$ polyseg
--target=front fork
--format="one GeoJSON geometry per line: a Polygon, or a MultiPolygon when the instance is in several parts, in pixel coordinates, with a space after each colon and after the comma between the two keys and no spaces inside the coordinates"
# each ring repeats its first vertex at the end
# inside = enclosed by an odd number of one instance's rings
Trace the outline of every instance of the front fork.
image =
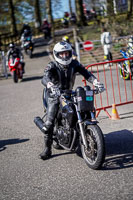
{"type": "Polygon", "coordinates": [[[83,123],[80,113],[77,108],[77,105],[75,105],[78,119],[78,122],[80,130],[83,143],[86,148],[87,148],[87,144],[85,136],[85,132],[83,123]]]}

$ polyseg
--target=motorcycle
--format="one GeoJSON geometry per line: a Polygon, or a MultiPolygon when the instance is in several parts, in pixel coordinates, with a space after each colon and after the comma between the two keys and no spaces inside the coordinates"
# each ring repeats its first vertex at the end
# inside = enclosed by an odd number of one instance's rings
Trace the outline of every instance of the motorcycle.
{"type": "Polygon", "coordinates": [[[32,58],[32,54],[34,47],[31,37],[29,36],[30,37],[26,37],[24,40],[24,42],[23,47],[26,54],[29,55],[29,58],[32,58]]]}
{"type": "MultiPolygon", "coordinates": [[[[133,76],[133,60],[126,60],[122,63],[119,63],[118,66],[120,69],[120,76],[125,80],[129,80],[130,79],[130,75],[133,76]]],[[[120,51],[124,58],[129,58],[126,53],[125,51],[121,50],[120,51]]]]}
{"type": "Polygon", "coordinates": [[[18,79],[23,79],[23,67],[21,61],[20,63],[20,58],[10,58],[8,64],[9,69],[13,77],[13,80],[16,84],[18,81],[18,79]]]}
{"type": "Polygon", "coordinates": [[[69,27],[69,23],[68,19],[64,18],[61,20],[62,26],[64,28],[68,28],[69,27]]]}
{"type": "MultiPolygon", "coordinates": [[[[101,168],[105,158],[105,144],[104,137],[102,131],[98,125],[97,126],[98,121],[91,121],[91,111],[95,110],[94,105],[94,94],[98,93],[98,89],[92,89],[88,86],[83,87],[77,87],[76,91],[68,90],[61,91],[61,94],[59,94],[59,110],[57,116],[55,120],[53,131],[53,147],[57,149],[63,148],[63,149],[77,153],[80,152],[86,163],[90,168],[95,170],[101,168]]],[[[47,114],[46,92],[44,89],[44,95],[43,101],[44,107],[46,111],[45,115],[41,118],[39,117],[35,117],[34,122],[39,129],[42,130],[47,114]]]]}
{"type": "Polygon", "coordinates": [[[44,28],[43,27],[42,31],[44,35],[44,39],[48,39],[49,38],[50,40],[51,36],[51,29],[48,27],[44,28]]]}

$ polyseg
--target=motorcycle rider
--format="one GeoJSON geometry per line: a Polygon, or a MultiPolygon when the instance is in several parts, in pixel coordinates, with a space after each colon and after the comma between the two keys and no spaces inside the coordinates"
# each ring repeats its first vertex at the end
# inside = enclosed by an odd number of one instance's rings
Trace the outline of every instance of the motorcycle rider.
{"type": "Polygon", "coordinates": [[[48,36],[50,39],[51,37],[51,26],[47,20],[46,17],[43,21],[43,23],[41,27],[42,32],[44,32],[44,36],[46,40],[48,36]]]}
{"type": "Polygon", "coordinates": [[[72,13],[71,17],[70,15],[70,20],[71,24],[76,24],[76,20],[77,21],[75,13],[72,13]]]}
{"type": "Polygon", "coordinates": [[[25,23],[22,28],[21,31],[21,36],[23,34],[26,29],[28,33],[30,36],[32,32],[31,30],[31,27],[27,24],[29,23],[25,23]]]}
{"type": "Polygon", "coordinates": [[[77,60],[73,60],[72,57],[72,49],[71,45],[66,42],[61,41],[63,42],[59,42],[54,46],[53,50],[53,54],[55,59],[55,61],[50,62],[47,66],[44,72],[44,75],[42,79],[42,83],[45,87],[45,92],[44,92],[47,105],[47,118],[43,125],[42,129],[41,130],[44,134],[44,143],[45,147],[43,152],[40,154],[40,158],[44,160],[51,157],[52,151],[51,152],[52,138],[52,131],[54,123],[59,107],[59,99],[58,94],[61,88],[62,90],[67,89],[72,89],[75,81],[76,74],[77,72],[84,76],[87,81],[98,87],[100,93],[104,90],[104,85],[98,81],[96,77],[90,72],[83,67],[77,60]]]}
{"type": "Polygon", "coordinates": [[[27,23],[25,24],[24,24],[22,28],[20,33],[21,35],[22,48],[24,45],[24,40],[28,37],[30,37],[32,41],[32,33],[31,28],[27,23]]]}
{"type": "Polygon", "coordinates": [[[11,58],[15,58],[13,59],[17,58],[20,58],[20,62],[22,65],[22,69],[24,74],[25,72],[24,68],[25,64],[24,61],[24,57],[20,49],[16,47],[14,43],[13,42],[9,44],[9,49],[7,53],[7,58],[6,65],[8,65],[8,63],[10,59],[11,58]]]}
{"type": "Polygon", "coordinates": [[[64,12],[64,16],[61,20],[61,22],[65,28],[68,28],[69,24],[69,13],[68,12],[64,12]]]}

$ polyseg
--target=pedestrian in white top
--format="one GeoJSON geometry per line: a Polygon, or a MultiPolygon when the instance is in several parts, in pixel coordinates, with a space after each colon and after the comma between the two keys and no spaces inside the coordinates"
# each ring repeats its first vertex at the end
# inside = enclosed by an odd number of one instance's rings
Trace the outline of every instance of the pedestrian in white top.
{"type": "Polygon", "coordinates": [[[112,38],[110,32],[108,32],[106,28],[104,28],[102,29],[101,40],[101,44],[103,45],[104,53],[104,57],[105,61],[112,61],[112,55],[111,51],[112,43],[112,38]]]}

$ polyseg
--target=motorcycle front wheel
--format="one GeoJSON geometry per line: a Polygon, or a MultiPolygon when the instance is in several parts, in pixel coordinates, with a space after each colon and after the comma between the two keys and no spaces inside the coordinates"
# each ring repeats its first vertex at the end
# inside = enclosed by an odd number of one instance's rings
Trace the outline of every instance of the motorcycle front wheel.
{"type": "Polygon", "coordinates": [[[123,64],[120,64],[120,76],[123,78],[121,79],[128,80],[130,79],[130,73],[125,71],[127,71],[125,64],[121,65],[123,64]]]}
{"type": "Polygon", "coordinates": [[[18,81],[18,76],[16,71],[17,70],[13,71],[13,80],[16,84],[18,81]]]}
{"type": "Polygon", "coordinates": [[[99,126],[97,125],[90,125],[86,127],[85,132],[86,139],[87,145],[87,149],[83,144],[81,140],[81,149],[82,155],[85,161],[89,168],[96,170],[100,169],[103,163],[104,163],[105,157],[105,146],[104,137],[102,132],[99,126]]]}

